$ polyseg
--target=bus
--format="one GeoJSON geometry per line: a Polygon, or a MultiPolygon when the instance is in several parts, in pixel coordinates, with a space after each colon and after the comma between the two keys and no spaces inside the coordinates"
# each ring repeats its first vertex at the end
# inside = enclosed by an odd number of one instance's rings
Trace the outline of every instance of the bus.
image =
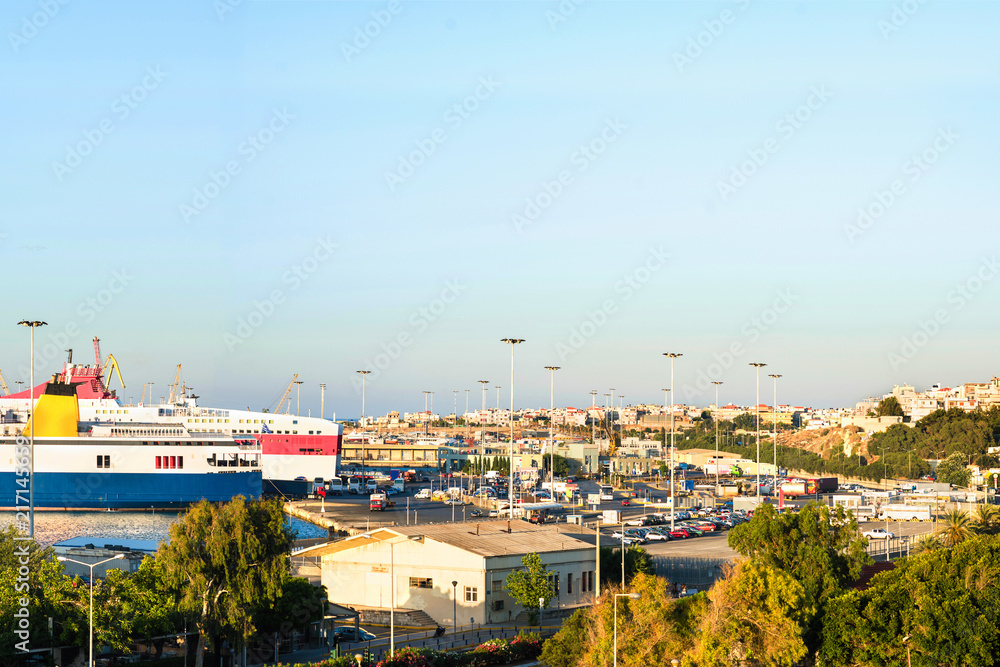
{"type": "Polygon", "coordinates": [[[612,485],[600,485],[600,499],[603,501],[610,500],[614,500],[613,489],[612,485]]]}

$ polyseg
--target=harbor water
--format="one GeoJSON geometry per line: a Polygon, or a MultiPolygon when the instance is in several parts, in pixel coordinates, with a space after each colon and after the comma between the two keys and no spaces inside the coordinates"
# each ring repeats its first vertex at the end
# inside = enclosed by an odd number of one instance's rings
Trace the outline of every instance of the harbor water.
{"type": "MultiPolygon", "coordinates": [[[[159,541],[168,539],[170,527],[179,520],[181,513],[168,511],[159,512],[99,511],[44,511],[35,513],[35,538],[43,546],[49,546],[73,537],[84,536],[95,538],[95,542],[112,543],[124,539],[135,539],[159,541]]],[[[327,530],[297,518],[286,516],[286,521],[292,529],[296,539],[327,537],[327,530]]],[[[15,512],[5,512],[0,515],[0,528],[5,528],[15,522],[15,512]]]]}

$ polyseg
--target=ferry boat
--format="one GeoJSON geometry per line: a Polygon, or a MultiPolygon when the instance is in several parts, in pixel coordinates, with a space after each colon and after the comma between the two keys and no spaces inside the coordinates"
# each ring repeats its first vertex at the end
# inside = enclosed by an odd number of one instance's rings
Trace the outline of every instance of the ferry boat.
{"type": "Polygon", "coordinates": [[[24,511],[28,508],[28,494],[16,466],[24,466],[23,450],[34,430],[34,507],[69,509],[120,509],[177,508],[202,500],[227,501],[238,495],[255,498],[262,494],[261,445],[253,438],[238,438],[220,433],[192,433],[179,424],[151,423],[110,423],[92,424],[81,422],[77,394],[79,383],[65,383],[52,379],[38,398],[32,418],[16,433],[0,436],[0,507],[24,511]]]}
{"type": "MultiPolygon", "coordinates": [[[[261,466],[265,493],[297,492],[302,486],[292,483],[298,480],[331,479],[337,475],[340,464],[342,426],[331,420],[286,414],[204,407],[197,405],[197,398],[182,392],[177,402],[152,405],[124,405],[105,383],[104,372],[109,363],[115,371],[117,363],[110,354],[107,363],[101,364],[99,340],[94,338],[95,365],[72,364],[71,356],[55,379],[61,382],[77,385],[81,420],[95,423],[180,425],[193,436],[221,434],[245,441],[255,440],[260,444],[261,466]]],[[[30,401],[29,390],[0,397],[0,415],[10,422],[23,419],[30,401]]],[[[17,424],[4,424],[3,435],[13,434],[17,424]]],[[[43,393],[48,383],[43,383],[33,390],[36,398],[43,393]]]]}

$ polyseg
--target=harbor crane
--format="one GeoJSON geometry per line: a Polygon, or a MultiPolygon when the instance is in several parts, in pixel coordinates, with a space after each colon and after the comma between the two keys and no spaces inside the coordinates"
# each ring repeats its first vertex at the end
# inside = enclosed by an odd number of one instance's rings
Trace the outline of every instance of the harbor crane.
{"type": "Polygon", "coordinates": [[[110,391],[110,382],[111,376],[107,374],[109,366],[112,372],[117,374],[123,390],[125,386],[118,363],[113,354],[109,354],[103,370],[102,372],[104,376],[109,378],[108,388],[110,391]]]}
{"type": "MultiPolygon", "coordinates": [[[[118,363],[113,354],[109,354],[107,359],[103,364],[103,368],[102,372],[105,377],[112,377],[107,374],[110,365],[111,372],[117,374],[123,390],[125,386],[118,363]]],[[[102,361],[99,343],[99,338],[95,336],[93,340],[95,356],[95,367],[102,368],[102,361]]],[[[67,350],[68,356],[68,363],[72,363],[72,350],[67,350]]]]}
{"type": "Polygon", "coordinates": [[[4,377],[3,376],[2,372],[0,372],[0,385],[3,389],[4,395],[10,395],[11,393],[4,377]]]}
{"type": "Polygon", "coordinates": [[[275,414],[279,413],[282,407],[285,402],[289,397],[292,389],[295,385],[300,374],[294,374],[291,382],[287,386],[285,390],[283,395],[274,411],[275,414]]]}
{"type": "Polygon", "coordinates": [[[172,405],[177,401],[177,390],[180,383],[180,377],[182,365],[178,363],[176,370],[174,381],[170,386],[170,390],[169,394],[168,403],[172,405]]]}

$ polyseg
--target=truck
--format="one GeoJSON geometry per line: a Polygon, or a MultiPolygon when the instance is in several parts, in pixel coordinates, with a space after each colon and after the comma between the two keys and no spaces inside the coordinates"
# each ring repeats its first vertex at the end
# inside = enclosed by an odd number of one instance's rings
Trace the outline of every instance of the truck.
{"type": "Polygon", "coordinates": [[[370,511],[383,511],[394,506],[395,502],[389,499],[388,495],[383,492],[379,492],[370,494],[370,511]]]}
{"type": "Polygon", "coordinates": [[[890,505],[884,507],[880,510],[878,518],[883,520],[886,519],[896,521],[931,521],[931,512],[929,506],[909,505],[890,505]]]}
{"type": "Polygon", "coordinates": [[[403,472],[403,478],[405,482],[410,483],[414,483],[418,482],[416,470],[411,469],[403,472]]]}
{"type": "Polygon", "coordinates": [[[839,483],[837,477],[828,477],[826,478],[817,478],[786,482],[780,486],[780,490],[786,497],[791,496],[812,495],[820,493],[835,492],[839,488],[839,483]]]}

